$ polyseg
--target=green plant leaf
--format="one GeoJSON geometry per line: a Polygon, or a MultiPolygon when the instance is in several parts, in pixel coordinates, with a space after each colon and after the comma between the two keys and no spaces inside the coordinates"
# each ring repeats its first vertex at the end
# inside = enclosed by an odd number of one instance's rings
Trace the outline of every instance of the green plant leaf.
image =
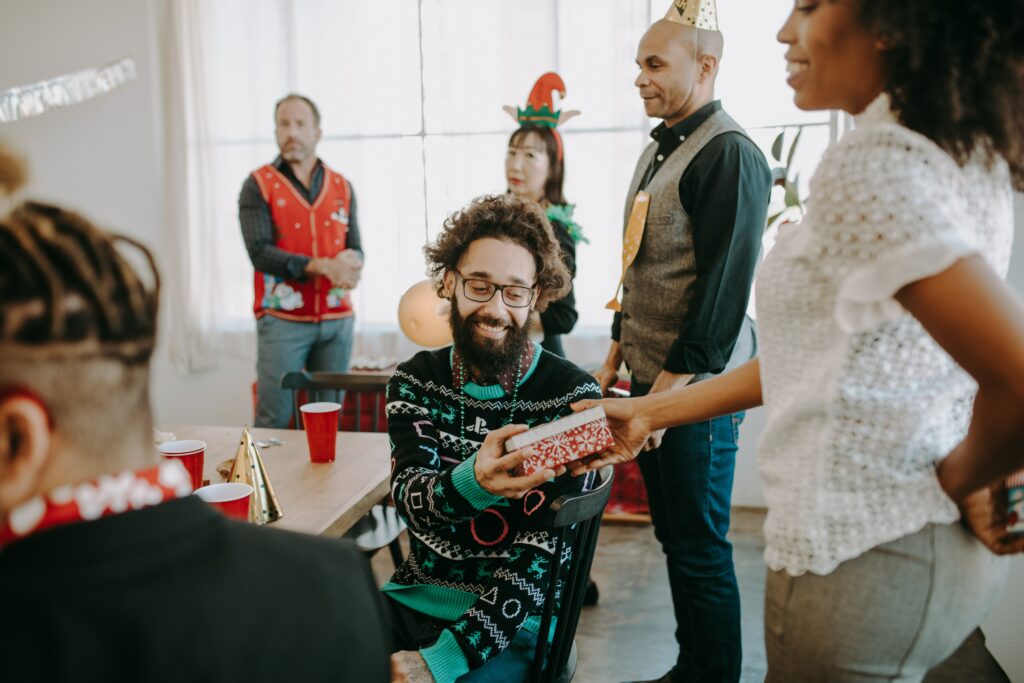
{"type": "Polygon", "coordinates": [[[795,152],[797,148],[803,129],[804,128],[800,127],[789,149],[786,164],[787,171],[791,168],[795,152]]]}
{"type": "Polygon", "coordinates": [[[785,130],[782,130],[775,139],[772,145],[771,150],[772,155],[775,160],[781,162],[782,148],[785,134],[785,130]]]}
{"type": "Polygon", "coordinates": [[[767,220],[767,226],[770,227],[785,213],[786,209],[783,209],[769,216],[767,220]]]}

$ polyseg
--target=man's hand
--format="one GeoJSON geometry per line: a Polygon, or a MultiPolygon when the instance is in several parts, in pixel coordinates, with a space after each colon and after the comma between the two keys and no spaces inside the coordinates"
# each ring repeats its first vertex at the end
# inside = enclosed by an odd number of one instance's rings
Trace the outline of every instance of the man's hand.
{"type": "Polygon", "coordinates": [[[635,407],[637,399],[618,398],[599,400],[588,399],[572,404],[572,409],[577,412],[598,406],[603,408],[613,435],[613,446],[602,453],[568,464],[573,476],[578,476],[588,471],[600,469],[606,465],[613,465],[634,459],[648,440],[651,432],[645,417],[636,413],[635,407]]]}
{"type": "Polygon", "coordinates": [[[593,373],[593,377],[598,381],[602,396],[608,396],[609,388],[615,386],[619,379],[617,369],[606,366],[603,366],[593,373]]]}
{"type": "Polygon", "coordinates": [[[336,284],[347,289],[354,289],[359,283],[363,266],[363,262],[357,251],[350,249],[346,249],[334,256],[332,260],[338,263],[341,274],[340,280],[336,284]]]}
{"type": "Polygon", "coordinates": [[[306,268],[306,273],[311,275],[324,277],[330,282],[332,286],[349,288],[350,271],[347,265],[339,260],[336,258],[315,258],[310,260],[306,268]]]}
{"type": "MultiPolygon", "coordinates": [[[[657,377],[648,394],[654,394],[672,390],[681,386],[685,386],[692,378],[693,374],[677,374],[662,370],[657,377]]],[[[644,451],[648,451],[658,448],[661,444],[666,429],[661,429],[652,433],[648,441],[643,448],[644,451]]]]}
{"type": "Polygon", "coordinates": [[[959,503],[963,523],[990,551],[998,555],[1014,554],[1024,552],[1024,534],[1012,534],[1007,531],[1007,489],[1002,483],[978,491],[969,495],[959,503]]]}
{"type": "Polygon", "coordinates": [[[340,252],[332,258],[315,258],[310,260],[306,268],[306,273],[324,277],[329,280],[332,286],[352,289],[357,286],[361,276],[362,261],[356,251],[350,249],[340,252]]]}
{"type": "Polygon", "coordinates": [[[613,387],[618,381],[618,369],[622,365],[623,359],[620,345],[618,341],[612,340],[605,360],[601,368],[592,374],[599,383],[602,396],[608,397],[610,387],[613,387]]]}
{"type": "Polygon", "coordinates": [[[434,679],[422,655],[417,651],[401,651],[391,655],[391,683],[433,683],[434,679]]]}
{"type": "Polygon", "coordinates": [[[508,425],[488,433],[481,448],[476,455],[474,474],[479,485],[491,494],[509,498],[520,499],[529,491],[563,473],[566,469],[562,466],[557,470],[546,469],[527,476],[516,476],[509,472],[533,454],[532,448],[525,448],[505,454],[505,441],[512,436],[528,430],[527,425],[508,425]]]}
{"type": "Polygon", "coordinates": [[[334,258],[338,259],[349,264],[352,268],[361,269],[363,264],[362,259],[357,251],[353,249],[345,249],[337,254],[334,258]]]}

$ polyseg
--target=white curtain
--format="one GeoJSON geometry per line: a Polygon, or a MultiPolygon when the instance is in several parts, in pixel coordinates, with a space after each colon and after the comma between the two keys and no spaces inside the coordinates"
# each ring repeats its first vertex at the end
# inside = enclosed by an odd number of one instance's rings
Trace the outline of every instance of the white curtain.
{"type": "MultiPolygon", "coordinates": [[[[355,292],[357,316],[356,355],[402,357],[416,349],[397,332],[396,309],[400,294],[424,276],[422,246],[439,231],[445,216],[479,194],[504,191],[504,149],[515,124],[501,109],[503,104],[522,105],[535,79],[546,70],[559,71],[568,86],[565,106],[584,112],[565,127],[566,191],[590,244],[578,244],[576,293],[581,320],[566,344],[570,357],[584,364],[600,363],[606,350],[611,314],[604,309],[618,275],[623,198],[637,158],[654,123],[645,117],[634,86],[636,43],[652,19],[663,15],[669,0],[367,0],[166,0],[165,70],[171,217],[168,224],[179,237],[172,296],[173,358],[182,371],[210,366],[217,352],[252,353],[252,272],[237,222],[237,195],[248,172],[274,159],[273,104],[292,90],[310,96],[321,108],[323,137],[317,152],[325,162],[349,178],[355,188],[366,263],[363,282],[355,292]]],[[[811,166],[828,143],[828,114],[806,115],[795,111],[783,82],[782,50],[773,37],[787,7],[755,0],[718,2],[727,45],[719,89],[725,105],[766,150],[782,124],[821,123],[819,140],[801,143],[811,166]]]]}
{"type": "Polygon", "coordinates": [[[215,171],[211,164],[211,140],[209,131],[209,100],[204,97],[206,68],[205,47],[200,37],[200,0],[158,0],[153,5],[159,29],[164,139],[164,182],[166,195],[164,225],[174,236],[172,253],[163,256],[171,269],[170,277],[166,277],[169,311],[164,316],[164,329],[169,329],[170,356],[181,373],[209,369],[216,365],[216,348],[221,331],[218,310],[223,304],[218,294],[225,284],[210,230],[216,215],[217,199],[211,192],[215,171]]]}

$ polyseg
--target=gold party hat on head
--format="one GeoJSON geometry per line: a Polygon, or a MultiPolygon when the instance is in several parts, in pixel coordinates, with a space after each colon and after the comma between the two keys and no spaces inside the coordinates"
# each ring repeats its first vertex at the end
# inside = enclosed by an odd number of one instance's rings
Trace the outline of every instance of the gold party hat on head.
{"type": "Polygon", "coordinates": [[[719,31],[717,13],[716,0],[674,0],[663,19],[679,24],[712,31],[719,31]]]}
{"type": "Polygon", "coordinates": [[[248,520],[252,523],[263,525],[281,518],[283,513],[268,477],[260,454],[247,427],[244,427],[241,439],[228,478],[228,482],[239,482],[248,484],[253,488],[254,492],[250,499],[248,520]]]}

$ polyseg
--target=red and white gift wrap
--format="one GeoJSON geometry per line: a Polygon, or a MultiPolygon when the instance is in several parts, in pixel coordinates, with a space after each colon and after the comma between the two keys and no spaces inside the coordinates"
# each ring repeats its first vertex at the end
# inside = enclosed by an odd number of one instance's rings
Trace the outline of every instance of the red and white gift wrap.
{"type": "Polygon", "coordinates": [[[604,410],[599,406],[539,426],[512,437],[506,441],[505,446],[507,453],[529,446],[535,453],[516,468],[516,474],[529,475],[545,469],[556,469],[560,466],[602,451],[612,446],[613,440],[604,410]]]}
{"type": "Polygon", "coordinates": [[[1008,523],[1007,530],[1014,533],[1024,533],[1024,471],[1020,471],[1015,474],[1010,476],[1006,481],[1006,485],[1008,490],[1008,523]]]}

